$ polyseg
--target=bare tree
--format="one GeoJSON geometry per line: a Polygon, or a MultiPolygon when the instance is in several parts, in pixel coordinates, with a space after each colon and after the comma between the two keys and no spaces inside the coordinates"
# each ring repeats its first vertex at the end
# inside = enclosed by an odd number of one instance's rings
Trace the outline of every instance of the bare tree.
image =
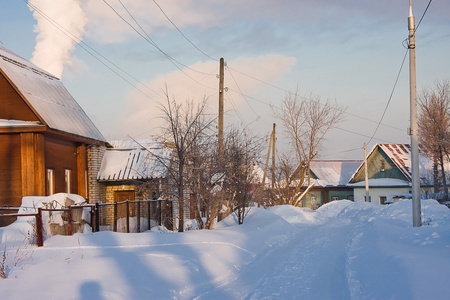
{"type": "Polygon", "coordinates": [[[206,98],[195,106],[194,100],[188,100],[182,104],[176,102],[175,98],[170,99],[166,88],[165,94],[166,98],[166,105],[160,107],[162,113],[162,117],[165,122],[162,138],[165,142],[169,142],[172,146],[174,151],[174,160],[169,170],[170,176],[174,182],[177,191],[176,196],[178,198],[179,212],[178,232],[184,232],[184,223],[185,189],[188,184],[185,180],[187,175],[186,167],[189,165],[189,153],[193,148],[199,135],[207,128],[211,125],[212,121],[206,120],[204,113],[206,109],[206,98]]]}
{"type": "Polygon", "coordinates": [[[217,143],[212,139],[211,135],[202,135],[197,140],[194,146],[190,152],[190,159],[189,173],[192,190],[195,198],[196,220],[200,228],[212,229],[216,218],[220,209],[226,202],[222,187],[224,175],[221,171],[222,169],[219,158],[217,143]],[[201,217],[201,213],[205,214],[205,225],[201,217]]]}
{"type": "Polygon", "coordinates": [[[419,139],[422,153],[433,161],[434,167],[434,172],[433,176],[434,180],[435,192],[439,191],[440,182],[442,182],[443,191],[448,199],[448,189],[446,181],[445,170],[444,164],[449,155],[450,147],[450,81],[444,81],[442,82],[437,82],[433,88],[424,89],[420,95],[418,101],[420,113],[419,116],[419,139]],[[441,175],[439,179],[438,165],[440,167],[441,175]]]}
{"type": "MultiPolygon", "coordinates": [[[[322,102],[319,96],[311,95],[303,96],[297,92],[287,94],[283,101],[281,109],[275,111],[276,116],[281,122],[285,133],[290,143],[292,156],[288,159],[282,159],[279,174],[282,177],[277,180],[277,190],[273,196],[274,202],[288,203],[292,205],[298,206],[302,203],[302,199],[305,194],[304,184],[307,177],[309,182],[309,169],[310,163],[319,153],[326,134],[332,127],[343,120],[344,109],[336,104],[332,104],[329,100],[322,102]]],[[[308,188],[311,187],[308,181],[308,188]]]]}
{"type": "Polygon", "coordinates": [[[248,204],[252,201],[256,189],[260,187],[259,180],[261,180],[258,175],[257,168],[259,167],[257,162],[261,149],[261,142],[248,134],[244,130],[240,130],[233,128],[227,135],[224,147],[225,171],[224,185],[229,203],[230,210],[236,214],[239,224],[243,223],[244,219],[248,212],[248,204]]]}

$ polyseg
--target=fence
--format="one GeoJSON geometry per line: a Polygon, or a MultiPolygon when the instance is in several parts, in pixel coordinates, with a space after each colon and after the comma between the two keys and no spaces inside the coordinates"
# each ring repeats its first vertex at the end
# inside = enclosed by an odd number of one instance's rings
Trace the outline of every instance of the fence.
{"type": "Polygon", "coordinates": [[[97,214],[95,226],[95,231],[103,231],[128,232],[140,232],[151,229],[153,227],[159,225],[163,225],[169,230],[173,230],[172,202],[165,200],[138,200],[136,201],[125,201],[121,202],[96,204],[96,212],[97,214]]]}
{"type": "MultiPolygon", "coordinates": [[[[173,230],[172,211],[172,205],[171,201],[163,200],[140,200],[136,201],[127,201],[115,203],[88,205],[72,205],[67,208],[56,209],[38,208],[37,213],[22,214],[16,213],[4,214],[0,214],[0,221],[20,217],[34,217],[36,226],[36,240],[38,246],[43,246],[44,236],[49,235],[71,235],[77,232],[83,232],[86,225],[90,226],[92,232],[110,230],[117,232],[140,232],[148,230],[157,225],[163,225],[169,230],[173,230]]],[[[9,208],[0,208],[0,210],[13,210],[18,211],[19,208],[9,208]]]]}

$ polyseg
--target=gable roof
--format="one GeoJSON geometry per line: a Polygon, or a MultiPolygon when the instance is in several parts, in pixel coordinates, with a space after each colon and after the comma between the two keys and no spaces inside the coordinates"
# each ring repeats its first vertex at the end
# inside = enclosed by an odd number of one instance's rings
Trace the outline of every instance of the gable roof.
{"type": "Polygon", "coordinates": [[[138,144],[135,143],[133,148],[129,148],[107,149],[103,158],[100,170],[97,177],[98,180],[103,181],[134,180],[139,179],[165,178],[168,174],[168,170],[162,161],[169,165],[172,154],[172,150],[154,141],[147,140],[138,144]]]}
{"type": "MultiPolygon", "coordinates": [[[[410,183],[412,176],[411,171],[411,148],[409,144],[376,144],[367,156],[368,159],[378,148],[385,153],[405,177],[410,183]]],[[[432,179],[429,173],[432,172],[432,162],[425,157],[419,154],[419,166],[420,178],[421,184],[432,184],[432,179]]],[[[350,182],[352,182],[357,173],[365,166],[363,161],[350,179],[350,182]]]]}
{"type": "Polygon", "coordinates": [[[360,165],[362,161],[358,160],[313,160],[310,164],[310,168],[313,173],[317,178],[317,184],[321,186],[346,186],[352,176],[360,165]]]}
{"type": "Polygon", "coordinates": [[[42,123],[52,129],[99,141],[105,142],[106,140],[83,110],[62,84],[61,80],[49,73],[5,48],[0,45],[0,71],[27,104],[34,112],[42,123]]]}

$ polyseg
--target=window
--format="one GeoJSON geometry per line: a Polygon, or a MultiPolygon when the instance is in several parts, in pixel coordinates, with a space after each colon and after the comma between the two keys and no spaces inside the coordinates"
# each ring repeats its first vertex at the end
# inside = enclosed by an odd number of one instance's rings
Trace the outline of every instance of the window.
{"type": "Polygon", "coordinates": [[[385,160],[382,159],[380,162],[380,171],[383,171],[381,172],[385,171],[385,160]]]}
{"type": "Polygon", "coordinates": [[[65,192],[67,193],[71,193],[71,170],[69,169],[65,169],[65,192]]]}
{"type": "Polygon", "coordinates": [[[54,186],[54,173],[53,169],[47,169],[47,195],[53,195],[55,193],[54,186]]]}
{"type": "Polygon", "coordinates": [[[387,199],[387,197],[385,196],[380,196],[380,204],[383,204],[381,205],[385,204],[385,203],[387,199]]]}
{"type": "MultiPolygon", "coordinates": [[[[364,196],[364,201],[367,202],[366,198],[366,196],[364,196]]],[[[369,201],[368,202],[371,202],[371,196],[369,196],[369,201]]]]}

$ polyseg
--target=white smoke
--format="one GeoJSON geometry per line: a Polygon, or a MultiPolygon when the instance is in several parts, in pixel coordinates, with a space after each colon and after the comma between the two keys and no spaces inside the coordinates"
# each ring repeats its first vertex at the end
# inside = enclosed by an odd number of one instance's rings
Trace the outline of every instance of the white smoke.
{"type": "Polygon", "coordinates": [[[72,53],[74,49],[75,41],[80,41],[84,32],[87,19],[80,5],[80,1],[76,0],[29,0],[29,7],[37,21],[34,31],[38,32],[35,49],[31,62],[45,70],[60,78],[63,73],[64,65],[72,65],[72,53]]]}

